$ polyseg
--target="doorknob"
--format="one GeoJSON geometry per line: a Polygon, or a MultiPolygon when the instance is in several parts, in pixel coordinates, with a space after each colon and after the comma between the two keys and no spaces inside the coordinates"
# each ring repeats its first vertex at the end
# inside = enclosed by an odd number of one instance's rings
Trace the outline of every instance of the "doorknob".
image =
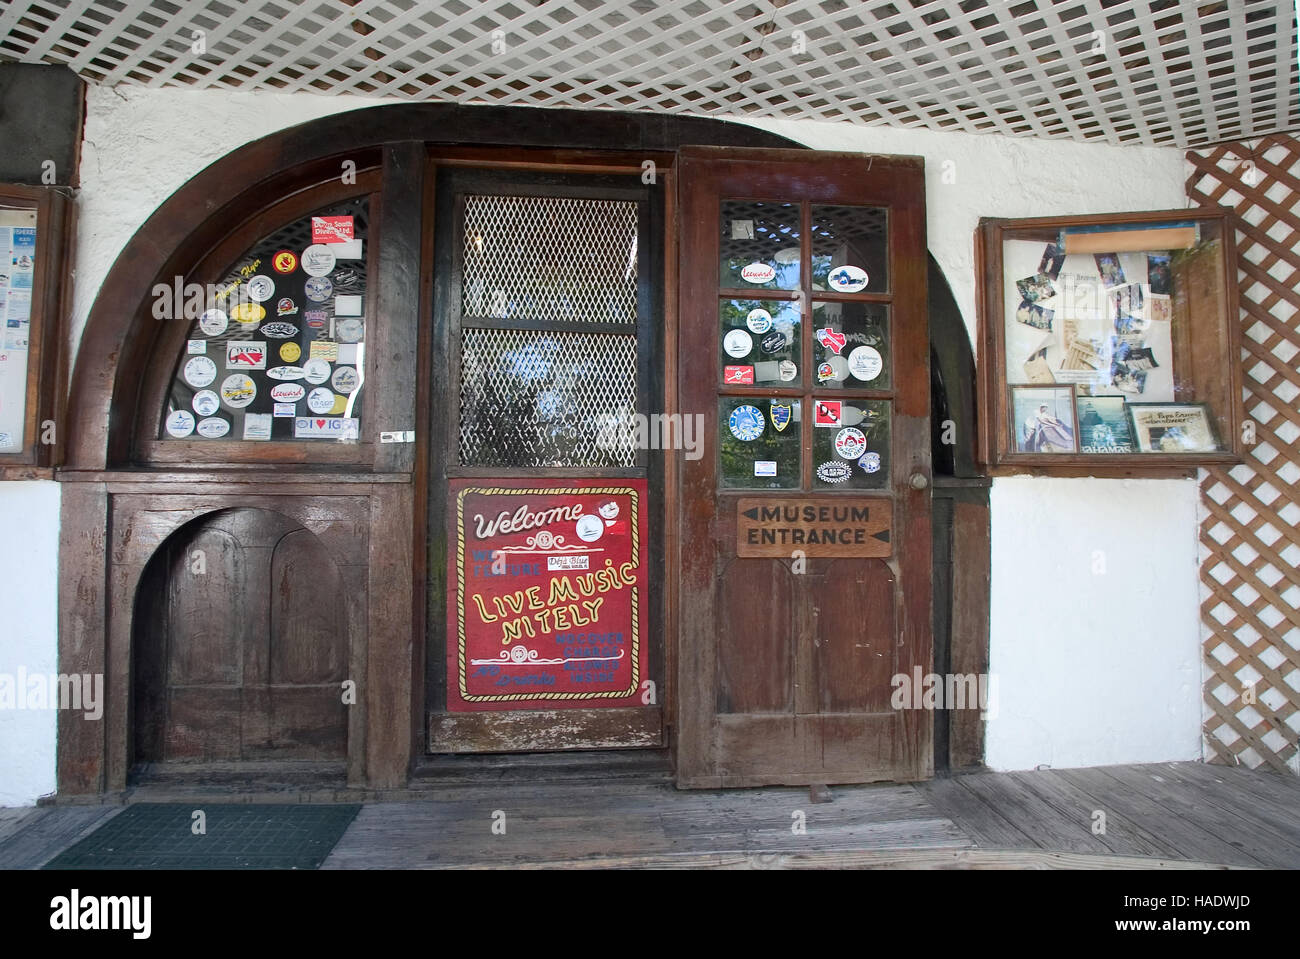
{"type": "Polygon", "coordinates": [[[910,484],[913,489],[920,490],[924,489],[929,485],[927,477],[923,473],[917,472],[910,477],[910,484]]]}

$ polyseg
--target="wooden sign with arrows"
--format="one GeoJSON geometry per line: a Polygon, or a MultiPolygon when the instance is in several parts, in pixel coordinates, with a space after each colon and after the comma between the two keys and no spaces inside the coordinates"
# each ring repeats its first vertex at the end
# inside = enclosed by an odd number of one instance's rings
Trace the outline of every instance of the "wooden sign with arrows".
{"type": "Polygon", "coordinates": [[[860,498],[851,501],[844,498],[747,498],[738,500],[737,525],[737,555],[741,557],[787,557],[800,549],[807,557],[860,557],[883,558],[891,555],[892,500],[884,497],[860,498]]]}

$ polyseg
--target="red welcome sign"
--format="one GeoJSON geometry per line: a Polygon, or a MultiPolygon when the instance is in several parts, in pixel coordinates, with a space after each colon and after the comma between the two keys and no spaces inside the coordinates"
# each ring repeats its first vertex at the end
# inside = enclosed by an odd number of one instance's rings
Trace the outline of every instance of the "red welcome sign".
{"type": "Polygon", "coordinates": [[[450,483],[451,534],[448,563],[448,711],[567,708],[640,704],[641,684],[647,677],[648,582],[646,552],[647,483],[644,479],[621,480],[455,480],[450,483]]]}

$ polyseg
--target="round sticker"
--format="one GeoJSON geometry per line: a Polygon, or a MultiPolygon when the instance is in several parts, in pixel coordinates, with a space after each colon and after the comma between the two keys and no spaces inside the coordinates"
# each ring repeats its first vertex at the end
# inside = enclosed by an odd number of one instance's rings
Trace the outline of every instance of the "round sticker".
{"type": "Polygon", "coordinates": [[[166,428],[169,435],[178,438],[188,437],[195,429],[195,416],[187,410],[176,410],[167,417],[166,428]]]}
{"type": "Polygon", "coordinates": [[[214,381],[217,375],[217,367],[213,360],[205,356],[195,356],[188,360],[183,371],[183,377],[186,383],[192,387],[197,388],[206,387],[214,381]]]}
{"type": "Polygon", "coordinates": [[[338,366],[332,374],[331,383],[335,391],[345,394],[349,394],[355,391],[359,384],[359,378],[355,368],[348,366],[338,366]]]}
{"type": "Polygon", "coordinates": [[[327,361],[320,359],[310,359],[303,367],[303,374],[307,381],[312,384],[320,384],[325,382],[330,376],[330,365],[327,361]]]}
{"type": "Polygon", "coordinates": [[[874,473],[880,470],[881,466],[881,461],[880,454],[873,451],[868,451],[858,461],[858,465],[867,473],[874,473]]]}
{"type": "Polygon", "coordinates": [[[286,383],[282,382],[271,388],[270,395],[274,402],[287,403],[293,403],[302,399],[306,394],[306,388],[299,383],[286,383]]]}
{"type": "Polygon", "coordinates": [[[731,329],[724,338],[723,346],[726,353],[733,358],[739,358],[747,355],[752,351],[753,342],[749,333],[740,329],[731,329]]]}
{"type": "Polygon", "coordinates": [[[307,402],[311,411],[318,414],[326,414],[332,411],[335,400],[335,394],[327,388],[320,387],[311,391],[307,398],[307,402]]]}
{"type": "Polygon", "coordinates": [[[275,289],[274,283],[269,276],[259,275],[252,278],[247,285],[247,291],[250,298],[256,302],[264,302],[273,296],[275,289]]]}
{"type": "Polygon", "coordinates": [[[272,262],[273,267],[278,273],[285,274],[291,273],[297,268],[298,260],[296,254],[288,250],[283,250],[276,253],[272,262]]]}
{"type": "Polygon", "coordinates": [[[228,316],[223,310],[213,308],[206,311],[200,316],[199,323],[200,329],[205,335],[216,336],[225,332],[228,326],[228,316]]]}
{"type": "Polygon", "coordinates": [[[300,346],[295,342],[289,342],[281,345],[279,351],[280,358],[286,362],[291,364],[296,362],[301,356],[302,351],[300,346]]]}
{"type": "Polygon", "coordinates": [[[256,383],[246,374],[238,373],[229,376],[222,382],[221,397],[229,407],[237,409],[246,407],[252,403],[257,393],[256,383]]]}
{"type": "Polygon", "coordinates": [[[343,395],[336,394],[333,405],[330,411],[331,415],[341,415],[346,411],[348,403],[348,397],[343,395]]]}
{"type": "Polygon", "coordinates": [[[593,542],[600,538],[604,530],[604,523],[598,515],[592,514],[585,514],[578,519],[576,525],[576,533],[580,539],[586,542],[593,542]]]}
{"type": "Polygon", "coordinates": [[[334,270],[336,263],[336,257],[334,253],[326,244],[313,244],[304,250],[300,260],[303,270],[313,277],[322,277],[334,270]]]}
{"type": "Polygon", "coordinates": [[[770,354],[778,352],[786,347],[788,343],[787,339],[784,333],[780,331],[772,331],[761,338],[760,345],[763,353],[770,354]]]}
{"type": "Polygon", "coordinates": [[[257,303],[240,303],[231,309],[230,318],[242,324],[259,323],[266,317],[266,309],[257,303]]]}
{"type": "Polygon", "coordinates": [[[757,407],[748,404],[737,407],[731,414],[729,420],[729,428],[733,436],[742,441],[748,442],[758,438],[764,431],[764,420],[762,414],[757,407]]]}
{"type": "Polygon", "coordinates": [[[230,422],[222,418],[215,417],[202,420],[197,424],[197,432],[202,436],[209,438],[218,438],[224,436],[230,432],[230,422]]]}
{"type": "Polygon", "coordinates": [[[798,373],[797,365],[792,360],[782,360],[778,366],[778,375],[782,381],[792,381],[797,377],[798,373]]]}
{"type": "Polygon", "coordinates": [[[863,345],[852,350],[848,358],[849,369],[856,378],[866,381],[874,380],[880,373],[883,367],[883,361],[880,353],[874,347],[863,345]]]}
{"type": "Polygon", "coordinates": [[[865,452],[866,439],[862,431],[852,427],[847,427],[838,432],[834,442],[837,455],[844,459],[855,460],[865,452]]]}
{"type": "Polygon", "coordinates": [[[839,461],[829,461],[818,466],[816,470],[817,478],[823,482],[834,484],[845,482],[851,474],[851,467],[846,463],[839,461]]]}
{"type": "Polygon", "coordinates": [[[329,299],[333,292],[333,285],[331,280],[324,276],[314,277],[306,281],[304,285],[304,291],[307,298],[315,302],[323,302],[329,299]]]}
{"type": "Polygon", "coordinates": [[[772,326],[772,318],[769,312],[761,308],[755,308],[749,312],[746,318],[746,323],[751,332],[760,335],[768,332],[772,326]]]}
{"type": "Polygon", "coordinates": [[[215,391],[205,389],[196,392],[192,400],[192,407],[197,414],[204,417],[210,416],[218,410],[220,406],[219,397],[215,391]]]}
{"type": "Polygon", "coordinates": [[[337,320],[335,331],[339,340],[345,343],[354,343],[360,341],[364,335],[364,322],[358,318],[346,318],[337,320]]]}
{"type": "Polygon", "coordinates": [[[833,289],[839,292],[851,293],[863,290],[868,285],[868,275],[865,270],[858,267],[845,265],[832,270],[828,278],[828,282],[833,289]]]}
{"type": "Polygon", "coordinates": [[[747,282],[755,284],[762,284],[772,281],[776,275],[776,269],[767,263],[754,262],[742,268],[740,274],[741,278],[747,282]]]}

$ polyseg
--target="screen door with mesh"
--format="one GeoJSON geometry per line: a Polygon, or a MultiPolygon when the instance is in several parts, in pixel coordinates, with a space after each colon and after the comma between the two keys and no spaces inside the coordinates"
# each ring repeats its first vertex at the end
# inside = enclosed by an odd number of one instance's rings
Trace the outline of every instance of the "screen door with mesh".
{"type": "Polygon", "coordinates": [[[655,512],[662,486],[658,448],[637,424],[664,389],[655,358],[662,348],[658,207],[638,176],[583,176],[458,168],[438,170],[433,377],[430,568],[431,586],[428,705],[430,753],[661,746],[662,721],[657,699],[663,654],[656,613],[661,590],[659,531],[655,512]]]}

